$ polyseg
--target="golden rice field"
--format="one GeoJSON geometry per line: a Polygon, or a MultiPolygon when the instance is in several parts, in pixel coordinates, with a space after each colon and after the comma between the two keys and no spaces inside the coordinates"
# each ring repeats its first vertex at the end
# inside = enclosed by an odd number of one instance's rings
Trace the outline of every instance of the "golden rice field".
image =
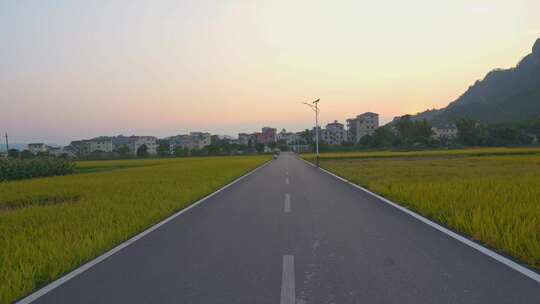
{"type": "MultiPolygon", "coordinates": [[[[321,158],[321,166],[355,183],[382,195],[435,221],[462,233],[477,241],[525,263],[534,268],[540,268],[540,149],[486,148],[449,151],[344,153],[338,154],[323,154],[321,158]]],[[[313,155],[304,155],[306,159],[312,160],[313,155]]]]}
{"type": "Polygon", "coordinates": [[[0,303],[8,303],[32,291],[104,252],[148,227],[221,187],[229,182],[269,160],[269,156],[245,156],[239,157],[186,158],[162,160],[136,160],[81,162],[76,165],[80,174],[0,183],[0,303]]]}

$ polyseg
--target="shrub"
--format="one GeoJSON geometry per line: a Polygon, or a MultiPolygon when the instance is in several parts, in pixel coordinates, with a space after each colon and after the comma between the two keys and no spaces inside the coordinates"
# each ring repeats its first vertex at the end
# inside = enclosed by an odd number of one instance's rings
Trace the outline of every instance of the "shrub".
{"type": "Polygon", "coordinates": [[[27,179],[38,177],[42,177],[64,175],[73,173],[75,169],[75,165],[71,162],[60,159],[36,158],[34,159],[8,159],[0,160],[0,181],[27,179]]]}

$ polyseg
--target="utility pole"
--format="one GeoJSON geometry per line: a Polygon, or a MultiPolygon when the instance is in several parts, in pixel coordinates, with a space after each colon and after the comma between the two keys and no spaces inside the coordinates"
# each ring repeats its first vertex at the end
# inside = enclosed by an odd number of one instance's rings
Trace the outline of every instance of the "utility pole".
{"type": "Polygon", "coordinates": [[[6,131],[5,136],[6,148],[6,152],[9,152],[9,145],[8,134],[6,131]]]}
{"type": "Polygon", "coordinates": [[[319,167],[319,132],[318,117],[319,111],[318,104],[320,100],[321,99],[318,99],[311,103],[312,104],[304,102],[304,104],[308,106],[314,110],[315,114],[315,129],[316,137],[315,135],[316,145],[316,165],[318,169],[319,167]]]}

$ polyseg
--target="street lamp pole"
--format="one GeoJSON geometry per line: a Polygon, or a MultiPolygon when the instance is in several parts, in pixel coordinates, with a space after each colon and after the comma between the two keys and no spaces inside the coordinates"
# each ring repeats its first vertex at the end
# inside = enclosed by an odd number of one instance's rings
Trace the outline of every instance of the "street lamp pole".
{"type": "Polygon", "coordinates": [[[9,145],[8,134],[6,131],[5,136],[6,148],[6,152],[9,152],[9,145]]]}
{"type": "Polygon", "coordinates": [[[318,169],[320,164],[319,161],[319,130],[318,117],[319,111],[318,104],[320,100],[321,99],[318,99],[316,100],[310,104],[311,103],[303,103],[305,104],[314,110],[315,114],[315,127],[316,139],[315,137],[316,143],[316,165],[318,169]]]}

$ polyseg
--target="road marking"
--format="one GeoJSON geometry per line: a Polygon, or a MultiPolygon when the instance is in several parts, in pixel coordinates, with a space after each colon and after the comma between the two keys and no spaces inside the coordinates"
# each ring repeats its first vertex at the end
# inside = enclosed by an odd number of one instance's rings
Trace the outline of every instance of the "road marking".
{"type": "Polygon", "coordinates": [[[172,215],[142,232],[115,247],[109,251],[88,262],[56,280],[16,302],[16,304],[24,304],[31,303],[41,297],[89,269],[137,241],[179,216],[183,214],[226,189],[230,187],[271,163],[269,161],[263,164],[226,185],[196,202],[172,215]]]}
{"type": "Polygon", "coordinates": [[[289,183],[289,178],[287,177],[286,176],[285,183],[286,184],[288,185],[289,183]]]}
{"type": "MultiPolygon", "coordinates": [[[[474,242],[469,239],[430,220],[417,213],[414,212],[371,191],[353,183],[348,180],[320,167],[320,170],[336,178],[377,198],[383,202],[392,206],[426,224],[432,227],[466,245],[488,256],[539,283],[540,283],[540,275],[524,266],[517,263],[481,245],[474,242]]],[[[300,159],[315,168],[315,165],[301,158],[300,159]]]]}
{"type": "Polygon", "coordinates": [[[284,255],[283,258],[282,287],[281,285],[281,299],[280,304],[295,304],[295,285],[294,262],[294,255],[284,255]]]}
{"type": "Polygon", "coordinates": [[[291,211],[291,207],[290,194],[288,193],[285,194],[284,208],[284,212],[286,213],[290,213],[291,211]]]}

